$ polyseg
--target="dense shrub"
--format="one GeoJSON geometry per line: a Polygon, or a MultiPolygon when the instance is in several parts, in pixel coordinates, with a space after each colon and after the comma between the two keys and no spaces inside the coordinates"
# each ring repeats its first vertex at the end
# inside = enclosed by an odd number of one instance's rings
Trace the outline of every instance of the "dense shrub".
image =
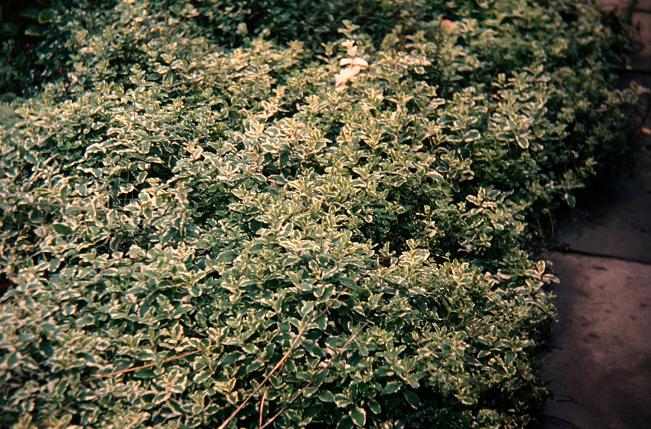
{"type": "Polygon", "coordinates": [[[0,266],[12,285],[0,300],[0,425],[20,427],[216,427],[243,405],[228,427],[299,427],[522,427],[545,391],[533,372],[542,330],[554,315],[551,297],[542,287],[552,279],[544,262],[531,258],[531,224],[585,183],[599,164],[621,150],[620,135],[635,91],[614,91],[612,72],[620,57],[622,39],[600,24],[597,9],[585,1],[328,1],[161,1],[121,1],[93,8],[80,5],[55,15],[57,37],[40,45],[38,66],[62,68],[26,96],[1,106],[0,203],[0,266]],[[339,61],[345,58],[369,63],[355,70],[339,61]]]}

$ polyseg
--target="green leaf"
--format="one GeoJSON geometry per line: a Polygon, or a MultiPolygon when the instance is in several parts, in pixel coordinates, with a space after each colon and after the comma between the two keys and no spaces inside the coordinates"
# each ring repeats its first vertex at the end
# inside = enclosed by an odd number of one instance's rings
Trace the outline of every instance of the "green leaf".
{"type": "Polygon", "coordinates": [[[315,404],[308,407],[303,414],[304,417],[308,418],[312,418],[316,416],[322,411],[323,407],[323,406],[319,404],[315,404]]]}
{"type": "Polygon", "coordinates": [[[421,406],[421,402],[419,396],[413,391],[408,389],[403,391],[403,395],[409,405],[416,409],[417,409],[421,406]]]}
{"type": "Polygon", "coordinates": [[[43,29],[40,27],[36,25],[28,25],[23,33],[28,36],[39,37],[43,36],[45,34],[43,29]]]}
{"type": "Polygon", "coordinates": [[[335,395],[331,392],[327,390],[324,390],[319,393],[319,399],[323,402],[335,402],[335,395]]]}
{"type": "Polygon", "coordinates": [[[477,130],[469,130],[466,134],[464,138],[465,143],[466,142],[470,142],[478,140],[481,136],[480,132],[477,130]]]}
{"type": "Polygon", "coordinates": [[[210,371],[201,370],[203,371],[199,371],[193,376],[193,381],[198,384],[202,384],[211,379],[212,375],[210,371]]]}
{"type": "Polygon", "coordinates": [[[564,193],[564,198],[570,208],[574,208],[576,205],[576,199],[574,195],[567,193],[565,195],[564,193]]]}
{"type": "Polygon", "coordinates": [[[522,135],[517,135],[515,136],[516,142],[520,148],[525,149],[527,149],[529,146],[529,141],[527,137],[522,135]]]}
{"type": "Polygon", "coordinates": [[[400,382],[393,381],[387,383],[381,393],[381,394],[386,395],[394,393],[400,390],[401,386],[400,382]]]}
{"type": "Polygon", "coordinates": [[[368,404],[370,410],[376,415],[380,415],[381,411],[381,407],[379,403],[378,402],[374,400],[370,400],[368,404]]]}
{"type": "Polygon", "coordinates": [[[353,423],[350,417],[348,416],[344,416],[344,417],[340,419],[336,427],[336,429],[352,429],[353,427],[353,423]]]}
{"type": "Polygon", "coordinates": [[[53,15],[52,11],[49,9],[44,9],[39,12],[37,20],[38,20],[39,24],[45,24],[51,22],[54,16],[53,15]]]}
{"type": "Polygon", "coordinates": [[[26,18],[32,19],[33,20],[37,20],[40,12],[39,9],[38,9],[32,7],[24,9],[20,12],[20,16],[26,18]]]}
{"type": "Polygon", "coordinates": [[[365,425],[366,421],[366,413],[364,409],[359,407],[355,407],[349,412],[349,416],[350,416],[354,424],[359,427],[363,427],[365,425]]]}
{"type": "Polygon", "coordinates": [[[53,223],[53,229],[58,233],[64,235],[68,235],[72,233],[73,231],[74,230],[67,225],[59,223],[55,223],[54,225],[53,223]]]}
{"type": "Polygon", "coordinates": [[[237,256],[236,252],[232,250],[228,250],[221,252],[218,256],[216,261],[219,263],[229,263],[233,261],[237,256]]]}

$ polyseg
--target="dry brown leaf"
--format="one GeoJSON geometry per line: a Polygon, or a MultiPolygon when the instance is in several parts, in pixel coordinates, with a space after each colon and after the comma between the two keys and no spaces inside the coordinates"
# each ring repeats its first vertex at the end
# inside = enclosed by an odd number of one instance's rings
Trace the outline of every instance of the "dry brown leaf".
{"type": "Polygon", "coordinates": [[[441,19],[440,23],[442,30],[446,33],[451,34],[455,33],[458,27],[458,25],[454,22],[448,19],[441,19]]]}

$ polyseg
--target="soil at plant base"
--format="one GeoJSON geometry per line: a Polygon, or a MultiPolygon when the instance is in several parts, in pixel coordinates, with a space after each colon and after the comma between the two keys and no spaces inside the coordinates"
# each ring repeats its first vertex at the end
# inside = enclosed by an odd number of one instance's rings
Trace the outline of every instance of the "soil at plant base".
{"type": "MultiPolygon", "coordinates": [[[[545,404],[542,419],[535,427],[547,429],[579,428],[586,429],[634,429],[651,427],[651,134],[651,120],[647,119],[645,129],[635,141],[634,166],[632,173],[615,181],[612,186],[593,190],[590,199],[561,224],[555,238],[557,250],[546,256],[554,262],[554,271],[562,282],[555,290],[559,315],[553,330],[550,345],[551,352],[544,358],[541,374],[554,394],[545,404]]],[[[633,63],[644,66],[624,76],[651,88],[651,61],[645,48],[633,63]]],[[[641,26],[641,34],[651,34],[651,9],[637,11],[633,16],[641,26]]],[[[651,48],[651,35],[644,42],[651,48]]]]}

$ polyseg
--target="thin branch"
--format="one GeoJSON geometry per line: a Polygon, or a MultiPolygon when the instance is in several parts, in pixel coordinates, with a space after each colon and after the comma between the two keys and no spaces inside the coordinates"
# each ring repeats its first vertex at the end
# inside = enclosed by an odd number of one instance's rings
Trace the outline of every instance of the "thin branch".
{"type": "MultiPolygon", "coordinates": [[[[359,333],[368,325],[369,321],[366,321],[344,344],[336,353],[327,360],[325,365],[320,368],[314,375],[314,378],[323,372],[328,369],[335,359],[345,351],[359,333]]],[[[270,425],[281,415],[290,407],[286,405],[269,419],[265,424],[259,427],[259,429],[264,429],[270,425]]],[[[307,388],[313,384],[313,381],[309,381],[306,385],[294,394],[288,403],[291,404],[300,396],[307,390],[307,388]]]]}
{"type": "Polygon", "coordinates": [[[282,367],[298,344],[302,339],[302,337],[308,323],[303,322],[295,339],[288,350],[262,381],[246,398],[229,416],[217,429],[225,429],[230,423],[241,411],[255,395],[257,395],[262,388],[276,371],[282,367]]]}
{"type": "Polygon", "coordinates": [[[260,403],[259,412],[259,420],[258,429],[261,429],[263,425],[263,417],[264,405],[268,391],[269,391],[269,387],[266,388],[264,392],[260,403]]]}

